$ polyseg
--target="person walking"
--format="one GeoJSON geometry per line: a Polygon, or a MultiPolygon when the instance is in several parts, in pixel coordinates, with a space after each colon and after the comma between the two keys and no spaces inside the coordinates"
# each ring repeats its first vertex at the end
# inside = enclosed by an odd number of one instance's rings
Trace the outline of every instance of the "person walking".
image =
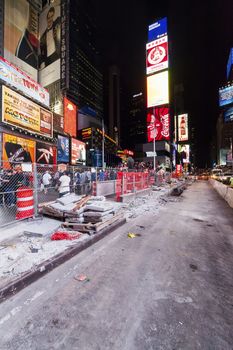
{"type": "Polygon", "coordinates": [[[65,171],[61,177],[59,179],[59,189],[58,187],[59,194],[59,198],[65,195],[70,193],[70,181],[71,181],[70,177],[69,177],[67,172],[65,171]]]}
{"type": "Polygon", "coordinates": [[[43,176],[42,178],[42,182],[44,189],[44,193],[46,194],[48,193],[48,189],[50,185],[50,183],[52,179],[52,178],[48,170],[47,170],[43,176]]]}

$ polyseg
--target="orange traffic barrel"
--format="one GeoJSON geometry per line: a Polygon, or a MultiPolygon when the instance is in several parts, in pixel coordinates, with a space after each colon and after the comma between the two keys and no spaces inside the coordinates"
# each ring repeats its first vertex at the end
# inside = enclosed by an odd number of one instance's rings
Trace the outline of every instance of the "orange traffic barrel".
{"type": "Polygon", "coordinates": [[[21,186],[17,191],[17,201],[16,206],[17,204],[16,220],[24,219],[33,217],[34,213],[34,205],[33,190],[25,186],[21,186]]]}

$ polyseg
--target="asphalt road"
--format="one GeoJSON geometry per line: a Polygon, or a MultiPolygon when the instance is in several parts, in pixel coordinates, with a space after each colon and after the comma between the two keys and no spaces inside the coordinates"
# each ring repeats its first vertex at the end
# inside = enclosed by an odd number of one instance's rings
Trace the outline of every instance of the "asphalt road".
{"type": "Polygon", "coordinates": [[[0,305],[0,349],[17,350],[51,349],[84,350],[176,350],[180,349],[225,350],[233,350],[233,211],[206,182],[198,182],[189,187],[178,200],[168,201],[157,216],[146,214],[130,222],[99,242],[0,305]],[[82,273],[88,276],[89,281],[83,282],[74,279],[82,273]],[[141,233],[141,237],[127,238],[127,232],[141,233]]]}

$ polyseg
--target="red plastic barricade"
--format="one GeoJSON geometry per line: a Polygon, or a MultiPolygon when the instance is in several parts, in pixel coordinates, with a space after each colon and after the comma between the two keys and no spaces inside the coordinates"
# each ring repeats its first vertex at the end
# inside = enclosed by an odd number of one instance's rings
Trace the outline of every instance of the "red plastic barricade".
{"type": "Polygon", "coordinates": [[[96,196],[97,194],[97,184],[94,180],[94,182],[92,182],[92,196],[96,196]]]}
{"type": "Polygon", "coordinates": [[[17,207],[16,220],[24,219],[33,217],[34,213],[34,205],[33,190],[25,186],[21,186],[17,191],[17,207]]]}
{"type": "Polygon", "coordinates": [[[122,184],[122,180],[121,179],[117,179],[115,183],[116,185],[116,190],[115,188],[116,196],[116,201],[118,202],[120,201],[120,197],[122,190],[122,186],[121,188],[122,184]]]}

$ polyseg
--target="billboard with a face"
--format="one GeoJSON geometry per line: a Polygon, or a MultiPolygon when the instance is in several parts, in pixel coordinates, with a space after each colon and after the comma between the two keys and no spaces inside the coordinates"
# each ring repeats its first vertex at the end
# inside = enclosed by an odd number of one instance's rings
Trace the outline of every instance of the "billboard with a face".
{"type": "Polygon", "coordinates": [[[69,163],[69,149],[70,147],[69,138],[64,136],[58,135],[57,153],[57,161],[61,163],[69,163]]]}
{"type": "Polygon", "coordinates": [[[85,143],[78,140],[72,138],[71,143],[71,162],[72,164],[83,163],[86,161],[86,145],[85,143]]]}
{"type": "Polygon", "coordinates": [[[154,137],[156,141],[163,140],[169,140],[170,138],[170,123],[169,108],[165,108],[161,107],[163,108],[151,108],[148,110],[147,117],[147,134],[148,142],[154,141],[154,137]]]}
{"type": "Polygon", "coordinates": [[[165,35],[167,35],[167,17],[165,17],[161,19],[150,25],[148,29],[148,42],[150,42],[154,40],[156,40],[164,36],[165,35]]]}
{"type": "Polygon", "coordinates": [[[168,104],[169,102],[169,92],[168,75],[168,71],[164,71],[147,77],[147,107],[153,107],[168,104]]]}
{"type": "Polygon", "coordinates": [[[168,68],[168,45],[167,36],[165,36],[160,39],[151,42],[146,45],[147,52],[146,67],[147,74],[149,74],[163,70],[168,68]]]}
{"type": "Polygon", "coordinates": [[[178,151],[180,155],[181,164],[190,163],[190,145],[188,144],[179,144],[178,147],[178,151]]]}
{"type": "Polygon", "coordinates": [[[61,36],[61,29],[60,0],[55,0],[44,7],[42,12],[39,17],[39,37],[40,41],[39,46],[40,46],[39,53],[39,81],[43,86],[47,86],[60,79],[60,58],[61,36]]]}
{"type": "Polygon", "coordinates": [[[38,13],[34,6],[26,0],[5,0],[4,17],[4,57],[10,62],[18,67],[36,81],[37,81],[38,56],[39,48],[39,30],[38,13]]]}

